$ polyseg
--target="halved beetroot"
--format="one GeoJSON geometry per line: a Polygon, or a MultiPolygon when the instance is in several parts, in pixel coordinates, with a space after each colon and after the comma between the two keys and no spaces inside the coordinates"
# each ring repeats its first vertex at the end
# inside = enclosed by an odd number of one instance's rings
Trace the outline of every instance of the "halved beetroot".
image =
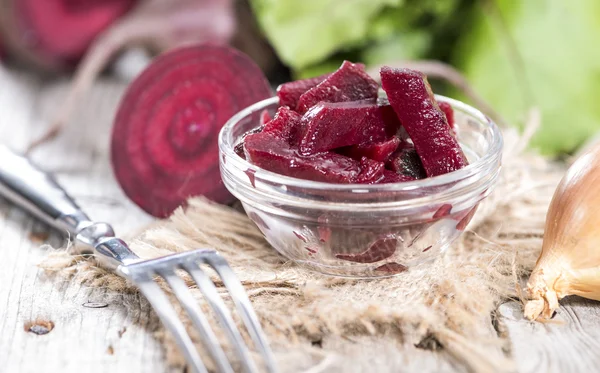
{"type": "Polygon", "coordinates": [[[465,167],[468,163],[456,139],[453,135],[444,114],[440,109],[434,97],[426,77],[423,73],[408,69],[395,69],[388,67],[383,67],[380,71],[382,86],[387,94],[390,103],[394,109],[400,121],[412,140],[428,176],[435,176],[451,172],[465,167]]]}
{"type": "Polygon", "coordinates": [[[362,159],[363,156],[373,160],[381,162],[386,162],[396,150],[400,144],[401,140],[397,137],[393,137],[388,140],[381,142],[365,143],[344,148],[339,150],[339,153],[350,157],[354,159],[362,159]]]}
{"type": "Polygon", "coordinates": [[[364,65],[360,64],[354,64],[345,60],[340,68],[320,83],[300,96],[296,110],[302,114],[320,102],[340,102],[355,101],[367,99],[377,100],[379,85],[365,71],[364,65]]]}
{"type": "Polygon", "coordinates": [[[233,200],[223,184],[219,173],[217,136],[221,128],[229,118],[243,108],[272,95],[269,84],[262,72],[248,56],[230,47],[205,44],[175,49],[160,56],[130,85],[121,102],[116,116],[112,134],[111,157],[114,173],[125,194],[140,207],[154,216],[165,217],[192,196],[202,195],[215,201],[225,203],[233,200]]]}
{"type": "Polygon", "coordinates": [[[366,100],[358,101],[337,103],[321,102],[310,109],[303,117],[304,134],[300,144],[300,151],[304,154],[312,154],[352,145],[385,141],[390,133],[395,133],[401,125],[390,106],[381,106],[374,102],[366,100]]]}
{"type": "Polygon", "coordinates": [[[247,159],[253,164],[270,171],[284,175],[308,180],[338,183],[354,183],[361,171],[360,163],[350,158],[331,152],[305,156],[300,155],[286,140],[276,134],[263,132],[259,134],[248,135],[244,141],[244,147],[247,159]]]}
{"type": "Polygon", "coordinates": [[[315,77],[301,80],[293,81],[279,85],[277,88],[277,95],[279,98],[279,106],[287,106],[292,109],[296,110],[300,96],[330,76],[332,74],[330,73],[329,73],[315,77]]]}
{"type": "Polygon", "coordinates": [[[388,235],[378,239],[369,246],[364,252],[353,254],[335,254],[336,258],[348,261],[363,263],[372,263],[389,258],[394,254],[397,248],[397,238],[393,235],[388,235]]]}
{"type": "Polygon", "coordinates": [[[286,105],[278,108],[277,112],[272,120],[265,124],[263,132],[276,135],[286,140],[290,145],[298,143],[300,134],[302,116],[288,107],[286,105]]]}
{"type": "Polygon", "coordinates": [[[412,180],[421,179],[427,176],[422,164],[421,160],[413,145],[407,142],[402,142],[396,151],[390,157],[385,166],[390,170],[391,170],[412,180]]]}
{"type": "Polygon", "coordinates": [[[134,6],[139,0],[107,0],[103,1],[91,0],[42,0],[5,0],[0,15],[0,27],[7,42],[16,54],[38,67],[53,70],[75,65],[84,54],[95,38],[134,6]]]}
{"type": "Polygon", "coordinates": [[[440,109],[442,110],[446,118],[449,125],[453,130],[455,125],[454,118],[454,112],[452,107],[449,103],[445,102],[439,102],[438,104],[440,109]]]}

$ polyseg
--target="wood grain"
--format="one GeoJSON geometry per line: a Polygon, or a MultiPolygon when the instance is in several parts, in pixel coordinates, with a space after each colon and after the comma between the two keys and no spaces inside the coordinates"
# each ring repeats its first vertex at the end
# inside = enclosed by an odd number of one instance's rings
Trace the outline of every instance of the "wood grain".
{"type": "Polygon", "coordinates": [[[561,301],[561,307],[551,321],[547,323],[531,322],[523,318],[521,304],[517,302],[505,303],[499,307],[499,311],[502,316],[502,322],[511,341],[511,350],[520,372],[525,373],[537,373],[541,372],[554,373],[585,372],[597,372],[600,365],[600,307],[598,302],[590,301],[576,297],[569,297],[561,301]]]}

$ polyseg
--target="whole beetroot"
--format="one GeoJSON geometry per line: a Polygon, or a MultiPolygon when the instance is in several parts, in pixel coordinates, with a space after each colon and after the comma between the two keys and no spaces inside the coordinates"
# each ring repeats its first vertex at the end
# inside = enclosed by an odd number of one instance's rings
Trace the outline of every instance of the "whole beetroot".
{"type": "Polygon", "coordinates": [[[96,37],[129,11],[140,0],[106,0],[102,1],[92,0],[0,0],[0,33],[4,40],[6,52],[16,59],[34,67],[38,70],[54,72],[73,68],[86,52],[88,48],[96,37]]]}

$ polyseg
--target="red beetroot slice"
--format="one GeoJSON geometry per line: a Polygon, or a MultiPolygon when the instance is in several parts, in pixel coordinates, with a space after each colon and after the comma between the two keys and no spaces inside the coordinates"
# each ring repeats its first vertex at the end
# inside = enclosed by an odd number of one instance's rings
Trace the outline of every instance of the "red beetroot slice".
{"type": "Polygon", "coordinates": [[[273,119],[266,124],[263,131],[266,133],[271,133],[285,139],[290,145],[298,143],[301,127],[302,116],[285,105],[279,108],[273,119]]]}
{"type": "Polygon", "coordinates": [[[158,57],[129,87],[120,104],[112,131],[111,158],[116,178],[127,196],[145,211],[157,217],[167,216],[190,197],[201,195],[218,202],[227,203],[233,198],[225,188],[219,174],[217,137],[221,128],[229,118],[240,110],[256,102],[271,96],[270,86],[262,72],[248,56],[232,48],[207,44],[175,49],[158,57]]]}
{"type": "Polygon", "coordinates": [[[316,154],[309,156],[301,156],[296,149],[292,148],[286,140],[272,133],[261,133],[247,136],[244,141],[244,146],[247,159],[252,163],[257,166],[276,173],[307,180],[337,183],[353,183],[361,171],[359,162],[347,157],[332,152],[316,154]]]}
{"type": "Polygon", "coordinates": [[[304,154],[312,154],[352,145],[385,141],[390,133],[395,133],[401,125],[390,106],[381,106],[376,103],[364,100],[360,101],[335,103],[322,102],[310,109],[303,117],[304,134],[300,144],[300,151],[304,154]]]}
{"type": "Polygon", "coordinates": [[[449,103],[445,102],[439,102],[438,105],[439,107],[443,112],[446,118],[449,125],[453,130],[455,126],[454,116],[454,112],[452,107],[449,103]]]}
{"type": "Polygon", "coordinates": [[[358,144],[360,145],[355,145],[339,150],[339,153],[350,157],[354,159],[361,159],[363,156],[373,160],[381,162],[386,162],[396,150],[400,144],[400,139],[396,137],[393,137],[388,140],[381,142],[358,144]]]}
{"type": "Polygon", "coordinates": [[[320,102],[339,102],[356,101],[366,99],[377,100],[379,85],[366,73],[364,65],[360,64],[354,64],[345,60],[340,68],[320,83],[300,96],[296,110],[300,113],[304,113],[315,105],[320,102]]]}
{"type": "Polygon", "coordinates": [[[438,107],[426,77],[423,73],[408,69],[395,69],[388,67],[383,67],[380,71],[382,86],[386,92],[390,103],[394,109],[400,121],[410,136],[420,157],[428,177],[435,176],[451,172],[465,167],[468,163],[456,139],[452,134],[444,114],[438,107]]]}
{"type": "Polygon", "coordinates": [[[395,253],[397,246],[397,239],[392,234],[378,239],[369,246],[366,251],[354,254],[336,254],[336,258],[349,261],[363,263],[372,263],[389,258],[395,253]]]}
{"type": "Polygon", "coordinates": [[[307,79],[293,81],[279,85],[277,88],[277,95],[279,98],[279,106],[287,106],[294,110],[297,108],[299,98],[303,94],[320,83],[331,75],[330,73],[307,79]]]}
{"type": "Polygon", "coordinates": [[[85,1],[51,0],[44,0],[42,5],[39,0],[12,0],[13,5],[2,11],[6,16],[6,28],[14,31],[4,31],[12,40],[11,44],[21,53],[26,53],[29,58],[47,67],[63,67],[67,65],[74,65],[83,55],[96,37],[127,12],[136,4],[138,0],[85,1]]]}
{"type": "Polygon", "coordinates": [[[411,180],[422,179],[427,176],[422,164],[421,160],[416,151],[413,145],[407,142],[402,142],[396,151],[391,156],[386,164],[386,167],[400,175],[410,178],[411,180]]]}

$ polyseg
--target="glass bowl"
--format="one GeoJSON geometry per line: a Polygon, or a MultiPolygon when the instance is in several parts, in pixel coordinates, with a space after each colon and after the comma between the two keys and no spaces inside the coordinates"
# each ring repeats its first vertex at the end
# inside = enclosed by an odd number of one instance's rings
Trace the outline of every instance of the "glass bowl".
{"type": "Polygon", "coordinates": [[[259,126],[260,114],[265,109],[273,116],[279,103],[276,97],[259,102],[239,112],[226,123],[219,134],[220,170],[224,184],[233,195],[240,200],[247,214],[262,232],[269,243],[284,256],[305,267],[329,275],[368,278],[397,275],[416,265],[433,259],[448,248],[466,227],[476,211],[478,204],[489,194],[500,172],[503,142],[500,130],[492,121],[479,111],[459,101],[436,95],[438,102],[446,101],[454,108],[458,139],[470,163],[467,167],[444,175],[403,183],[366,185],[362,184],[337,184],[311,181],[285,176],[265,170],[251,164],[236,154],[234,149],[244,133],[259,126]]]}

